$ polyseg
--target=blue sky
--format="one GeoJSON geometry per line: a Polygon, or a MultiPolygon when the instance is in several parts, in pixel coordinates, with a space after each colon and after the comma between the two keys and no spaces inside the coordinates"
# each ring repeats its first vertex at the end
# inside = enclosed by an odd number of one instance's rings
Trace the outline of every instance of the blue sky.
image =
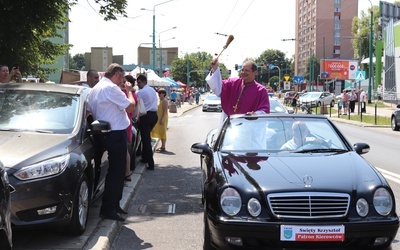
{"type": "MultiPolygon", "coordinates": [[[[97,14],[98,6],[91,0],[86,1],[80,0],[77,5],[73,7],[70,13],[71,22],[69,26],[69,42],[74,45],[69,53],[73,54],[89,52],[91,47],[113,47],[113,55],[124,55],[124,64],[137,64],[137,47],[142,43],[152,43],[153,15],[153,9],[155,5],[156,29],[156,45],[160,42],[162,47],[179,47],[180,57],[187,53],[191,53],[199,51],[205,51],[211,54],[219,53],[226,41],[227,37],[215,33],[235,35],[235,39],[220,57],[220,61],[226,64],[228,68],[233,68],[235,63],[240,63],[247,57],[257,57],[264,51],[268,49],[279,49],[290,57],[294,52],[294,42],[281,42],[282,39],[295,37],[295,0],[281,0],[277,1],[263,0],[174,0],[167,2],[169,0],[128,0],[128,6],[127,10],[128,18],[121,18],[117,21],[104,22],[101,16],[97,14]]],[[[367,0],[359,0],[359,10],[367,10],[371,3],[367,0]]],[[[378,5],[380,0],[371,0],[373,5],[378,5]]]]}

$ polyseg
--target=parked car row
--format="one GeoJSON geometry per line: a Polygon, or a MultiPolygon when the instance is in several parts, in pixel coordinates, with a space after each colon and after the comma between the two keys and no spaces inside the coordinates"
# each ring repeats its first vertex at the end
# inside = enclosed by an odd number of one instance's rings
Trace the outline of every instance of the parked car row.
{"type": "MultiPolygon", "coordinates": [[[[90,89],[85,87],[59,84],[25,84],[0,84],[0,135],[2,139],[0,145],[0,158],[7,172],[6,176],[0,171],[4,192],[0,192],[1,208],[7,208],[7,189],[10,188],[10,215],[12,226],[18,228],[25,228],[41,226],[55,226],[64,228],[67,233],[74,235],[79,235],[85,232],[90,206],[93,202],[102,195],[108,166],[107,154],[97,141],[97,137],[109,131],[109,124],[99,121],[93,121],[92,117],[86,113],[87,99],[90,89]]],[[[132,157],[131,168],[134,168],[136,154],[140,153],[140,139],[139,132],[133,127],[133,141],[129,148],[132,157]]],[[[6,213],[0,212],[1,219],[0,232],[8,232],[6,213]]]]}
{"type": "MultiPolygon", "coordinates": [[[[221,100],[220,97],[214,94],[210,93],[204,98],[202,106],[202,110],[203,112],[210,111],[215,111],[222,112],[221,100]]],[[[289,110],[283,105],[279,102],[279,100],[274,97],[269,97],[270,105],[270,112],[273,113],[292,113],[293,111],[294,110],[289,110]]]]}

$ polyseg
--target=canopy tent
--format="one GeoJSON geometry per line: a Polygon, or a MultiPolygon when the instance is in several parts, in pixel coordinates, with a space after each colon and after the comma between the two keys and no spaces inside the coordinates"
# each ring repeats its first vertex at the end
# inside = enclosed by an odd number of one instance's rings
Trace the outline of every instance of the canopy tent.
{"type": "Polygon", "coordinates": [[[130,72],[129,75],[131,75],[136,78],[138,78],[136,77],[140,74],[144,74],[146,73],[146,69],[142,67],[137,66],[137,67],[130,72]]]}
{"type": "Polygon", "coordinates": [[[159,77],[153,70],[149,69],[146,71],[147,79],[147,83],[149,86],[166,87],[170,87],[170,83],[165,80],[164,79],[159,77]]]}
{"type": "Polygon", "coordinates": [[[179,84],[171,78],[167,77],[163,77],[165,78],[161,78],[170,83],[170,87],[173,88],[179,88],[182,86],[179,84]]]}
{"type": "MultiPolygon", "coordinates": [[[[362,64],[369,64],[369,58],[366,58],[362,60],[361,63],[362,64]]],[[[373,57],[372,59],[372,63],[375,63],[376,61],[376,57],[373,57]]],[[[384,62],[384,57],[382,57],[382,62],[384,62]]]]}

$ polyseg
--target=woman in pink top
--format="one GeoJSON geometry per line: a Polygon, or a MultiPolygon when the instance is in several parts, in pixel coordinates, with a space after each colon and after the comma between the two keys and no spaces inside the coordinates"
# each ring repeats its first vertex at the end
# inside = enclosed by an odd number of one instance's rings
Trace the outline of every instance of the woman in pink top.
{"type": "MultiPolygon", "coordinates": [[[[128,144],[133,142],[132,141],[132,118],[136,116],[136,109],[135,112],[131,113],[132,112],[126,112],[128,117],[131,122],[131,123],[126,129],[128,137],[128,144]]],[[[128,150],[127,154],[126,169],[125,177],[125,181],[131,181],[131,158],[128,150]]],[[[127,95],[128,94],[124,87],[126,81],[130,82],[134,87],[136,80],[130,75],[125,75],[124,80],[120,85],[121,90],[127,95]]],[[[138,102],[138,98],[133,88],[132,94],[134,98],[136,103],[138,102]]]]}

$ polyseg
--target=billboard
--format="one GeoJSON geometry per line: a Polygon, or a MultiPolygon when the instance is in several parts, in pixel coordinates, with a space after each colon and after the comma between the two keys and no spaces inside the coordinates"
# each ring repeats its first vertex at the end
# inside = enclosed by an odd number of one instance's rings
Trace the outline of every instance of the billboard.
{"type": "Polygon", "coordinates": [[[347,80],[356,79],[356,73],[358,69],[358,62],[357,60],[353,60],[331,59],[321,59],[320,68],[321,79],[328,79],[347,80]]]}

